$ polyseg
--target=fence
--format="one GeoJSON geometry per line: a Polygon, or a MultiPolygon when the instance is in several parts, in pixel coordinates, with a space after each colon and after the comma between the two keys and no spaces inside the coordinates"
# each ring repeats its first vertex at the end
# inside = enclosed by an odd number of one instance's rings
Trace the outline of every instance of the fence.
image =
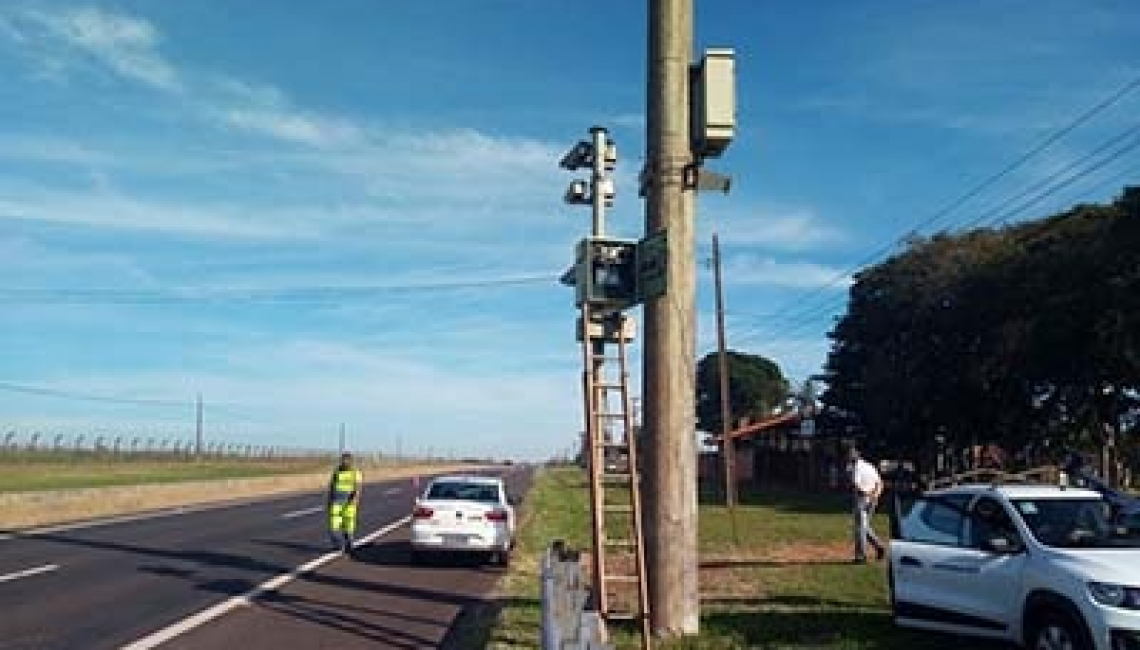
{"type": "Polygon", "coordinates": [[[589,585],[579,553],[566,549],[563,541],[557,539],[544,555],[541,578],[542,594],[542,650],[612,650],[605,642],[606,634],[604,623],[597,612],[586,610],[589,599],[589,585]]]}
{"type": "Polygon", "coordinates": [[[224,459],[245,459],[266,461],[331,460],[337,455],[335,451],[217,441],[203,441],[199,450],[197,440],[155,435],[86,433],[68,434],[8,430],[0,433],[0,460],[21,461],[144,460],[162,460],[173,461],[205,458],[224,459]]]}

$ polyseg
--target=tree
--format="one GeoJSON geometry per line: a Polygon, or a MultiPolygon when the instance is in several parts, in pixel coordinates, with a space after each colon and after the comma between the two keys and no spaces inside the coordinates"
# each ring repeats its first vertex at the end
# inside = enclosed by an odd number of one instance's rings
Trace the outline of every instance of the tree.
{"type": "MultiPolygon", "coordinates": [[[[755,419],[769,416],[775,407],[783,403],[789,395],[789,385],[777,364],[762,356],[728,351],[729,399],[733,420],[745,417],[755,419]]],[[[713,352],[701,359],[697,366],[696,391],[697,426],[700,430],[719,435],[722,426],[718,354],[713,352]]]]}
{"type": "Polygon", "coordinates": [[[1123,436],[1127,414],[1137,407],[1140,372],[1140,190],[1131,187],[1112,205],[1081,205],[1051,217],[1005,227],[910,239],[904,251],[855,275],[847,311],[831,334],[833,344],[827,366],[828,390],[822,398],[864,436],[903,455],[929,456],[936,438],[958,448],[992,441],[1016,450],[1078,446],[1088,448],[1130,442],[1135,436],[1123,436]]]}

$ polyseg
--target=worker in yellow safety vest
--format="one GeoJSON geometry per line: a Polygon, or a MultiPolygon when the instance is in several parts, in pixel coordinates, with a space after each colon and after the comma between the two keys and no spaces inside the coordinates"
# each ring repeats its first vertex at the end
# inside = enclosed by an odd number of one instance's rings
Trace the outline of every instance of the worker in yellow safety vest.
{"type": "Polygon", "coordinates": [[[357,513],[363,482],[362,472],[354,466],[352,455],[348,453],[343,453],[338,466],[331,476],[328,493],[329,530],[333,545],[342,552],[348,552],[352,550],[357,519],[357,513]]]}

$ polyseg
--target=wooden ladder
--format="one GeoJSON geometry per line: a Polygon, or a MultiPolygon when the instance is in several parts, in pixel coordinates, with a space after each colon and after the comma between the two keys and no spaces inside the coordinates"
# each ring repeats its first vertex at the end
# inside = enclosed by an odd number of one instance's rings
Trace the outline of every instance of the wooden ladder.
{"type": "Polygon", "coordinates": [[[633,423],[626,344],[632,339],[632,322],[619,313],[602,314],[591,319],[590,309],[583,307],[582,338],[584,367],[583,378],[586,418],[586,441],[591,498],[593,591],[598,612],[607,622],[634,621],[638,626],[644,650],[651,648],[650,612],[646,578],[636,431],[633,423]],[[616,354],[606,353],[615,347],[616,354]]]}

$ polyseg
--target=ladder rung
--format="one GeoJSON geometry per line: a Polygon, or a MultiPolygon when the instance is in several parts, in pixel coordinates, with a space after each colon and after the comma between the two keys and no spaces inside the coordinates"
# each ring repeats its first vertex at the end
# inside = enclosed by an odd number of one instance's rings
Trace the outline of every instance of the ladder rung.
{"type": "Polygon", "coordinates": [[[603,504],[603,510],[607,512],[622,513],[627,513],[632,514],[633,510],[632,505],[624,504],[603,504]]]}
{"type": "Polygon", "coordinates": [[[608,538],[603,541],[605,546],[619,548],[634,548],[638,545],[635,539],[612,539],[608,538]]]}
{"type": "Polygon", "coordinates": [[[593,361],[608,362],[606,361],[617,362],[621,362],[623,358],[619,355],[595,355],[590,355],[590,360],[593,361]]]}
{"type": "Polygon", "coordinates": [[[630,472],[605,472],[601,474],[601,480],[613,482],[627,482],[632,480],[633,476],[630,472]]]}
{"type": "Polygon", "coordinates": [[[598,382],[593,384],[596,389],[608,390],[620,390],[624,388],[623,384],[619,383],[602,382],[598,382]]]}
{"type": "Polygon", "coordinates": [[[608,582],[635,583],[641,582],[639,575],[623,574],[621,575],[606,575],[605,580],[608,582]]]}
{"type": "Polygon", "coordinates": [[[612,419],[622,419],[626,417],[626,414],[623,412],[598,412],[594,414],[597,417],[612,419]]]}
{"type": "Polygon", "coordinates": [[[631,612],[607,612],[604,617],[608,620],[629,621],[640,620],[645,616],[642,614],[631,612]]]}

